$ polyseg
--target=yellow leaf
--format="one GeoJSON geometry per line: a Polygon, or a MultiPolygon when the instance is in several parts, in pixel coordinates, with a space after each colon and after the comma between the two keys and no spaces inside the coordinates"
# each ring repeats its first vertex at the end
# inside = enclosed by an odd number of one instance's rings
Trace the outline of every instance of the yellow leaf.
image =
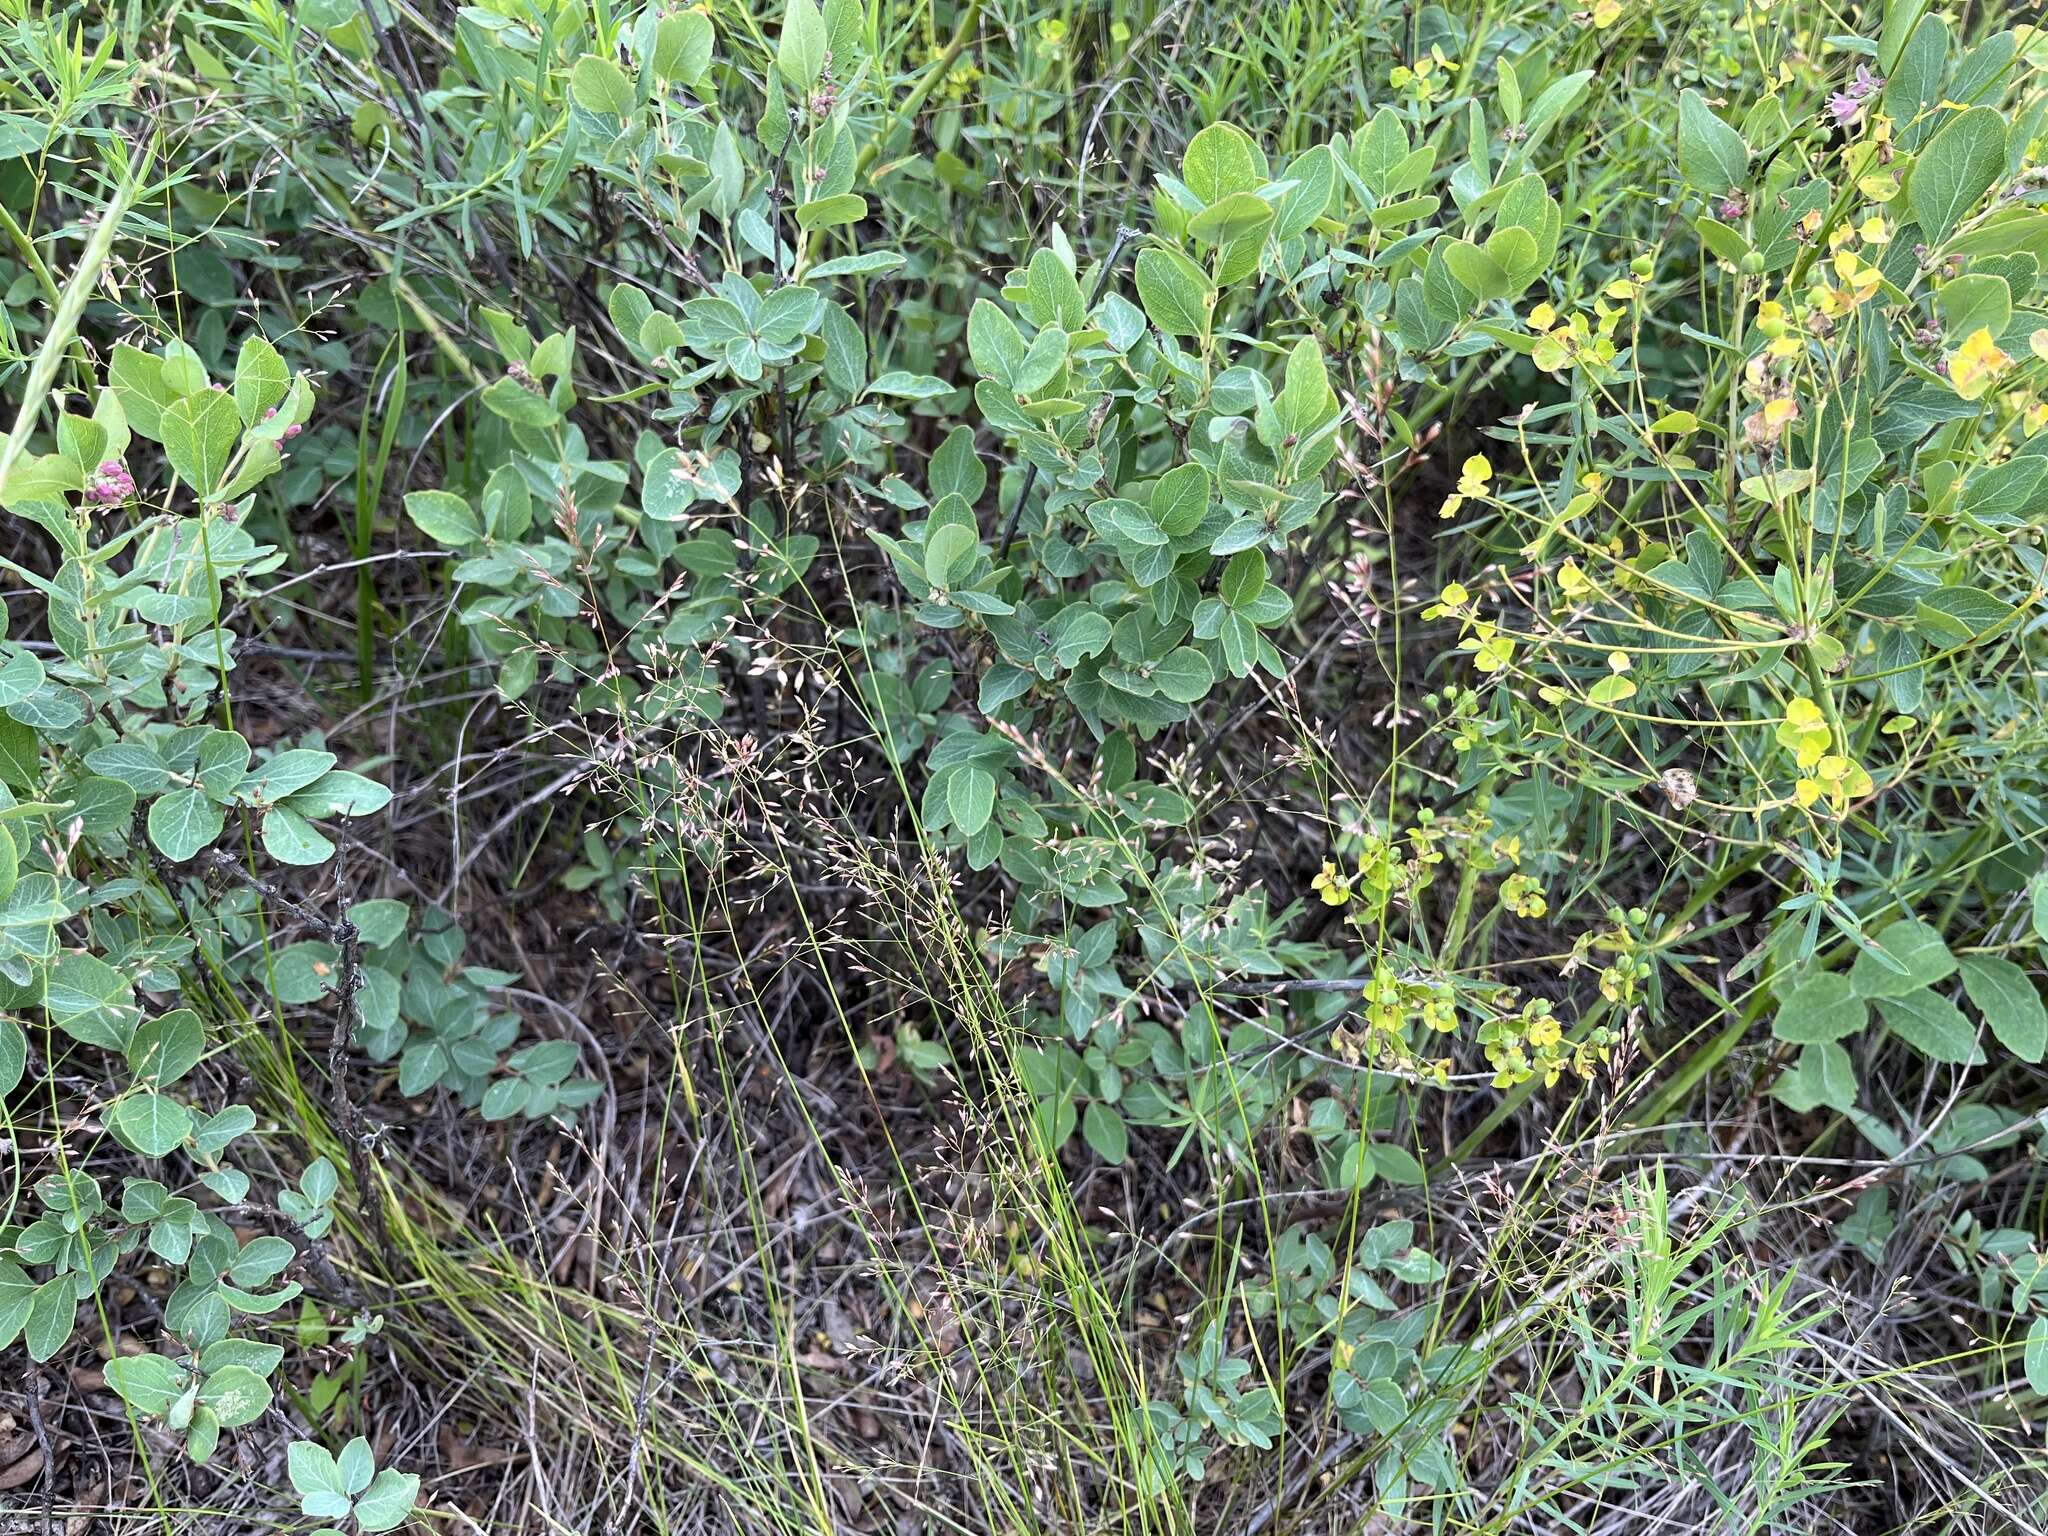
{"type": "Polygon", "coordinates": [[[2000,374],[2013,361],[1997,345],[1988,328],[1980,327],[1965,339],[1961,346],[1949,359],[1949,374],[1951,386],[1962,400],[1974,401],[1987,392],[2000,374]]]}

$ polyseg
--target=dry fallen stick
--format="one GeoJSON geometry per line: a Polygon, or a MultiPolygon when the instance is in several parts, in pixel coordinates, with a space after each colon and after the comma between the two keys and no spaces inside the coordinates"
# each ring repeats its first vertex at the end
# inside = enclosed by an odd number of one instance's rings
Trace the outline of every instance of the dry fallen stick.
{"type": "Polygon", "coordinates": [[[41,1400],[43,1381],[39,1371],[31,1364],[25,1375],[23,1389],[29,1421],[39,1449],[41,1477],[41,1536],[49,1536],[53,1517],[56,1469],[54,1445],[43,1417],[41,1400]]]}
{"type": "Polygon", "coordinates": [[[363,983],[359,932],[344,910],[340,918],[332,919],[244,869],[233,857],[216,848],[207,855],[209,866],[253,890],[325,936],[338,950],[336,986],[339,1011],[328,1054],[328,1067],[342,1124],[341,1130],[350,1168],[388,1273],[396,1273],[396,1264],[380,1186],[376,1181],[368,1150],[375,1137],[350,1092],[348,1059],[359,1015],[357,997],[363,983]]]}

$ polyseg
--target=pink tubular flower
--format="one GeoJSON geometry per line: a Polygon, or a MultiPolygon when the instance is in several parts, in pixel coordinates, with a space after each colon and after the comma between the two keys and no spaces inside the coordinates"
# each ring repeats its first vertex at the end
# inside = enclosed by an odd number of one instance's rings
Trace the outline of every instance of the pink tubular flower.
{"type": "Polygon", "coordinates": [[[113,505],[123,502],[134,495],[136,486],[132,476],[119,461],[109,460],[100,464],[84,489],[86,502],[96,505],[113,505]]]}
{"type": "Polygon", "coordinates": [[[1885,82],[1883,77],[1872,72],[1867,65],[1859,64],[1845,91],[1837,92],[1829,97],[1826,110],[1839,126],[1847,128],[1860,120],[1867,102],[1883,89],[1885,82]]]}

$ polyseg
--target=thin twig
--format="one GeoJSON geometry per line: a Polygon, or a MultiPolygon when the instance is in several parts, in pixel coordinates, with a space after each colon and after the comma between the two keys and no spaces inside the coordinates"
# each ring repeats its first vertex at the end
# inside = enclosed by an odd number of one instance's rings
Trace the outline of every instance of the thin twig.
{"type": "Polygon", "coordinates": [[[1297,992],[1353,992],[1365,990],[1374,984],[1374,977],[1279,979],[1270,981],[1217,983],[1208,985],[1205,990],[1216,995],[1251,997],[1278,995],[1297,992]]]}
{"type": "Polygon", "coordinates": [[[42,1457],[41,1488],[41,1536],[50,1536],[53,1518],[56,1470],[54,1445],[42,1413],[41,1401],[43,1378],[32,1363],[27,1370],[24,1382],[24,1396],[31,1429],[42,1457]]]}
{"type": "Polygon", "coordinates": [[[349,1057],[359,1016],[358,995],[363,984],[360,933],[343,908],[342,916],[332,919],[249,872],[230,855],[216,848],[208,854],[208,866],[253,890],[326,937],[338,950],[336,989],[339,1010],[328,1053],[328,1067],[350,1168],[388,1273],[395,1273],[397,1268],[382,1195],[368,1152],[374,1137],[350,1090],[349,1057]]]}

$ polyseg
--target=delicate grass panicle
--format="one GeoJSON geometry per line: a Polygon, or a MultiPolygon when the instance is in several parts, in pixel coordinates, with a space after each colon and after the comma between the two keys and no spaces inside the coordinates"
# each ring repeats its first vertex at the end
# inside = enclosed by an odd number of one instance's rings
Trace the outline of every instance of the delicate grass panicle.
{"type": "Polygon", "coordinates": [[[168,1531],[1318,1532],[2021,1531],[2048,1528],[2048,1269],[2043,1240],[2048,948],[2048,38],[2021,8],[1889,0],[1171,3],[236,0],[73,7],[0,0],[0,571],[0,1505],[49,1531],[137,1521],[168,1531]]]}

